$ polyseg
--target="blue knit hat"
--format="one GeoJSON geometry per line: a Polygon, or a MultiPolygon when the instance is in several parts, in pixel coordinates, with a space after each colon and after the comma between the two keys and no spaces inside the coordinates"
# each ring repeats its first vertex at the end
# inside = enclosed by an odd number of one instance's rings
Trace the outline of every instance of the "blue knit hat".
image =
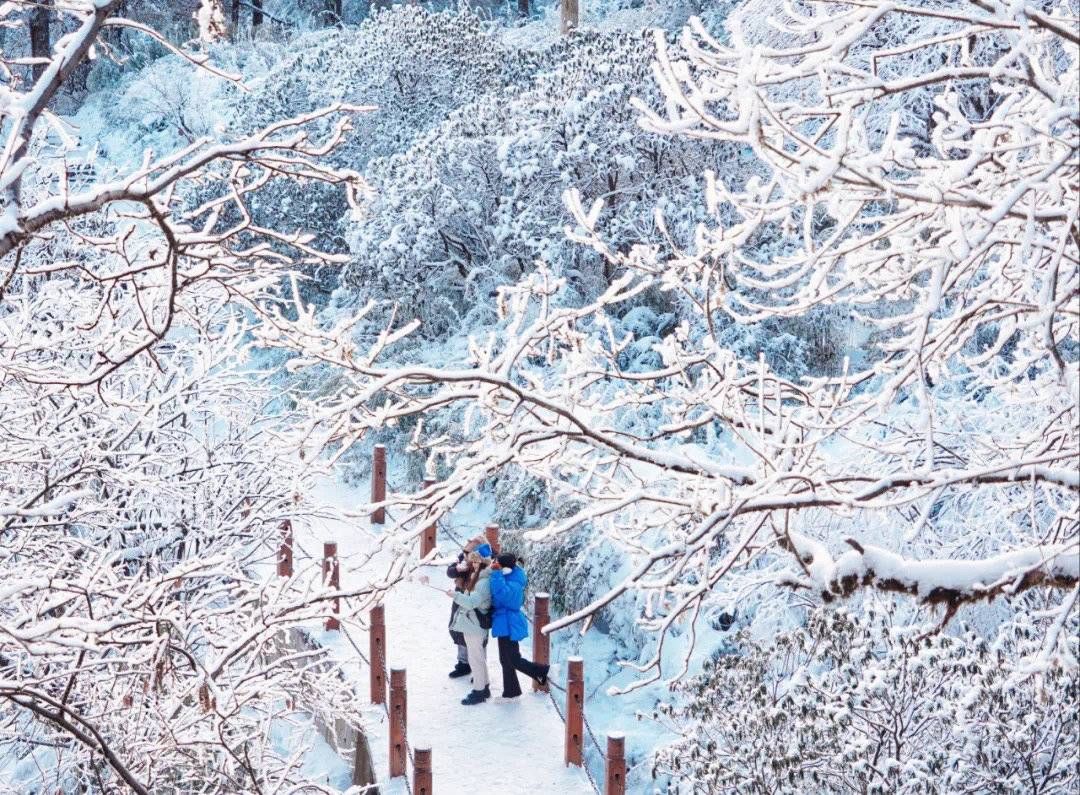
{"type": "Polygon", "coordinates": [[[490,559],[493,555],[493,550],[489,544],[485,543],[476,548],[476,552],[483,558],[490,559]]]}

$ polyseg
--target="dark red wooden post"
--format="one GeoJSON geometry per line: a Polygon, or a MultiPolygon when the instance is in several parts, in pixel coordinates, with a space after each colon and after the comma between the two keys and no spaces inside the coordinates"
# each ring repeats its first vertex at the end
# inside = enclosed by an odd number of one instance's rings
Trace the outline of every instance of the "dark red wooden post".
{"type": "MultiPolygon", "coordinates": [[[[384,445],[375,445],[373,451],[371,479],[371,500],[373,504],[385,501],[386,497],[386,449],[384,445]]],[[[371,524],[385,524],[385,507],[378,507],[371,513],[371,524]]]]}
{"type": "Polygon", "coordinates": [[[278,576],[289,577],[293,575],[293,532],[291,520],[284,520],[281,525],[282,539],[278,550],[277,571],[278,576]]]}
{"type": "Polygon", "coordinates": [[[492,548],[495,555],[498,555],[501,550],[499,538],[499,526],[496,524],[489,524],[485,529],[485,537],[487,542],[492,548]]]}
{"type": "MultiPolygon", "coordinates": [[[[546,665],[550,663],[550,638],[540,630],[549,622],[549,593],[536,593],[534,600],[534,616],[532,632],[533,636],[533,651],[532,658],[537,664],[546,665]]],[[[546,692],[550,689],[546,684],[542,686],[533,679],[533,690],[546,692]]]]}
{"type": "MultiPolygon", "coordinates": [[[[324,586],[335,591],[340,590],[340,570],[337,552],[337,544],[332,542],[325,542],[324,547],[323,570],[324,586]]],[[[340,630],[340,622],[337,616],[340,612],[340,597],[333,597],[332,607],[334,615],[327,617],[325,624],[326,630],[340,630]]]]}
{"type": "Polygon", "coordinates": [[[414,752],[414,764],[413,795],[432,795],[432,772],[431,749],[427,748],[423,749],[417,748],[414,752]]]}
{"type": "Polygon", "coordinates": [[[369,653],[371,669],[370,676],[370,696],[372,704],[383,704],[386,700],[385,638],[385,614],[383,605],[377,605],[370,610],[369,625],[369,653]]]}
{"type": "MultiPolygon", "coordinates": [[[[431,522],[433,523],[424,529],[420,541],[420,558],[424,559],[433,552],[436,546],[436,540],[437,526],[435,522],[431,522]]],[[[427,491],[435,485],[435,480],[425,479],[423,482],[423,490],[427,491]]]]}
{"type": "Polygon", "coordinates": [[[606,769],[605,788],[604,795],[625,795],[626,789],[626,765],[624,749],[624,735],[620,733],[609,733],[607,740],[606,769]]]}
{"type": "Polygon", "coordinates": [[[407,762],[407,714],[406,669],[391,669],[390,676],[390,702],[389,717],[390,721],[389,742],[390,774],[391,778],[405,775],[407,762]]]}
{"type": "Polygon", "coordinates": [[[568,662],[566,718],[565,764],[583,766],[583,728],[584,682],[583,659],[579,657],[569,657],[568,662]]]}

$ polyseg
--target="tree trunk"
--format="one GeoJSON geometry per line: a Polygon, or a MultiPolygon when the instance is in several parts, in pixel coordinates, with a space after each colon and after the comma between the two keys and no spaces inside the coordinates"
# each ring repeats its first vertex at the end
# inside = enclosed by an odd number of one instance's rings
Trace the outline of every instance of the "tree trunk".
{"type": "Polygon", "coordinates": [[[561,22],[560,27],[562,35],[566,35],[578,28],[579,22],[579,4],[578,0],[561,0],[561,22]]]}
{"type": "Polygon", "coordinates": [[[252,0],[251,4],[253,9],[252,14],[252,36],[254,39],[257,29],[262,25],[263,19],[263,15],[262,11],[263,5],[263,0],[252,0]]]}
{"type": "Polygon", "coordinates": [[[241,0],[232,0],[230,10],[231,35],[234,42],[238,39],[240,19],[241,0]]]}
{"type": "MultiPolygon", "coordinates": [[[[31,55],[34,59],[48,59],[51,54],[49,30],[50,23],[48,6],[51,4],[51,0],[40,0],[30,14],[29,24],[31,55]]],[[[47,63],[34,63],[31,68],[32,76],[35,83],[42,77],[48,65],[47,63]]]]}
{"type": "Polygon", "coordinates": [[[328,24],[333,25],[340,25],[342,20],[342,0],[326,0],[326,10],[324,16],[328,24]]]}
{"type": "Polygon", "coordinates": [[[526,18],[530,15],[529,0],[518,0],[518,7],[520,17],[526,18]]]}

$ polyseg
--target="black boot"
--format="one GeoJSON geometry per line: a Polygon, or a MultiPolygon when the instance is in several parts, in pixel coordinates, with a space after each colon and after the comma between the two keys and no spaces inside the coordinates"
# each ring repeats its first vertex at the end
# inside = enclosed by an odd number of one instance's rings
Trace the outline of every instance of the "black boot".
{"type": "Polygon", "coordinates": [[[449,678],[459,678],[471,674],[471,667],[466,663],[459,662],[449,674],[449,678]]]}
{"type": "Polygon", "coordinates": [[[535,681],[542,687],[546,686],[548,682],[548,677],[550,670],[550,665],[542,665],[542,673],[536,677],[535,676],[535,681]]]}
{"type": "Polygon", "coordinates": [[[490,696],[490,688],[486,688],[483,690],[472,690],[467,697],[460,702],[464,705],[475,705],[480,704],[487,700],[490,696]]]}

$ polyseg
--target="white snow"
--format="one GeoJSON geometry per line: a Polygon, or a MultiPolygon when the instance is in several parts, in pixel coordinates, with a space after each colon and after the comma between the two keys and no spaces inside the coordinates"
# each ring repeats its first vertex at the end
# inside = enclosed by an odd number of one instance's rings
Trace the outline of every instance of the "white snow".
{"type": "MultiPolygon", "coordinates": [[[[387,594],[385,602],[387,677],[391,668],[404,667],[407,671],[407,727],[410,746],[432,748],[433,789],[445,794],[522,791],[568,795],[594,792],[583,770],[564,765],[564,726],[548,694],[532,692],[531,682],[521,674],[522,697],[503,702],[497,648],[494,639],[489,640],[488,663],[493,699],[479,706],[464,706],[460,702],[471,690],[467,681],[446,676],[457,658],[447,630],[451,599],[443,592],[452,585],[445,574],[447,559],[458,550],[451,539],[440,533],[437,559],[387,594]]],[[[342,562],[342,584],[385,574],[387,560],[382,554],[372,558],[367,573],[350,566],[349,558],[362,551],[370,537],[366,529],[329,521],[298,535],[299,546],[310,553],[320,550],[324,541],[337,541],[342,562]]],[[[316,632],[319,641],[332,649],[361,694],[368,695],[370,671],[351,643],[368,655],[368,633],[346,628],[344,632],[316,632]]],[[[372,706],[363,714],[381,793],[405,793],[411,791],[402,779],[389,780],[389,723],[383,708],[372,706]]],[[[327,487],[327,497],[341,506],[365,502],[363,489],[353,496],[345,487],[327,487]]],[[[528,639],[521,643],[522,654],[529,658],[532,644],[528,639]]],[[[458,515],[456,521],[468,519],[479,528],[484,525],[477,518],[458,515]]],[[[554,697],[565,699],[565,695],[553,687],[554,697]]],[[[410,786],[413,773],[411,763],[407,772],[410,786]]]]}

